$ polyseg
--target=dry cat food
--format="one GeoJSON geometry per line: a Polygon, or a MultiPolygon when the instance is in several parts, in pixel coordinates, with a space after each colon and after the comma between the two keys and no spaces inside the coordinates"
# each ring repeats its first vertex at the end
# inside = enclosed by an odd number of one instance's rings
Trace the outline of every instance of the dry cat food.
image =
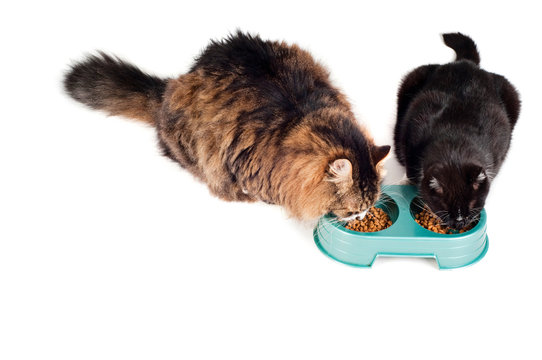
{"type": "Polygon", "coordinates": [[[442,234],[448,234],[463,233],[473,228],[474,224],[470,224],[464,228],[458,231],[452,229],[446,226],[442,225],[439,217],[431,212],[427,207],[423,207],[425,208],[419,213],[415,215],[415,220],[418,224],[427,229],[434,232],[442,234]]]}
{"type": "Polygon", "coordinates": [[[365,217],[361,220],[353,220],[349,222],[346,226],[347,229],[356,231],[361,232],[374,232],[383,230],[387,228],[393,224],[386,212],[379,208],[373,207],[368,210],[368,211],[365,217]]]}

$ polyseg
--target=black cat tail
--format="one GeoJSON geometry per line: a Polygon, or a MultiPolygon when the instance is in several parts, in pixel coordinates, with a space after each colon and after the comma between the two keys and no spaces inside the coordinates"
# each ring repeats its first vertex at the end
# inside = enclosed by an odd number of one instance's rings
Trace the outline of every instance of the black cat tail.
{"type": "Polygon", "coordinates": [[[166,80],[144,73],[138,68],[115,57],[99,52],[99,54],[89,56],[84,60],[72,66],[65,76],[64,81],[64,89],[74,99],[94,109],[106,111],[109,115],[119,115],[140,120],[154,125],[157,112],[159,111],[166,85],[166,80]]]}
{"type": "Polygon", "coordinates": [[[476,65],[480,65],[480,56],[477,49],[475,42],[469,37],[458,32],[459,33],[447,33],[442,35],[445,44],[456,52],[456,61],[463,59],[473,61],[476,65]]]}

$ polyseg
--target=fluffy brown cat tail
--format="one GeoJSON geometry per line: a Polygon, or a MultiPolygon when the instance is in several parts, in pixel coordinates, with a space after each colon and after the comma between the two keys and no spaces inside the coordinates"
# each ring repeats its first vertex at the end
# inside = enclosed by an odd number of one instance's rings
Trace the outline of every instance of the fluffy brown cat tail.
{"type": "Polygon", "coordinates": [[[97,55],[91,55],[84,60],[72,66],[64,79],[64,88],[69,95],[76,100],[94,109],[106,111],[109,115],[119,115],[140,120],[154,125],[155,114],[159,111],[167,80],[143,73],[140,69],[117,58],[101,52],[97,55]]]}

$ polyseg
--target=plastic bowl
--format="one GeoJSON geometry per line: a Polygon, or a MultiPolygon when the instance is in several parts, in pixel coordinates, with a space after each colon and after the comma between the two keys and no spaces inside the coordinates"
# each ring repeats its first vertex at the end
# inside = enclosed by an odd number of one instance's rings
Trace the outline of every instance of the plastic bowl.
{"type": "Polygon", "coordinates": [[[315,243],[322,252],[333,259],[352,266],[363,267],[370,267],[373,263],[377,256],[398,256],[435,258],[440,269],[450,269],[462,267],[472,264],[484,257],[488,248],[488,238],[486,232],[486,211],[482,210],[478,223],[469,231],[459,234],[439,234],[426,229],[414,221],[414,213],[419,201],[417,190],[414,186],[391,185],[382,187],[383,195],[375,206],[384,210],[390,217],[393,224],[386,229],[371,233],[365,233],[349,230],[331,214],[326,215],[320,218],[314,232],[315,243]]]}

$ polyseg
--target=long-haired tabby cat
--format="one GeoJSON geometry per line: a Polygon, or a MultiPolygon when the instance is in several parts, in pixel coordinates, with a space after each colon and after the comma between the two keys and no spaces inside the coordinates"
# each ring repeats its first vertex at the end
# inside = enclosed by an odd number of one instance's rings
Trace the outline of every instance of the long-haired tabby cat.
{"type": "Polygon", "coordinates": [[[519,116],[520,104],[518,93],[512,85],[502,76],[479,69],[480,58],[474,41],[461,33],[443,34],[444,43],[455,51],[457,57],[455,61],[444,65],[430,65],[422,66],[409,73],[403,81],[398,94],[397,120],[394,137],[396,154],[402,165],[406,166],[408,178],[420,188],[421,196],[431,209],[450,227],[460,229],[476,219],[484,205],[491,181],[498,172],[509,149],[512,131],[519,116]]]}
{"type": "Polygon", "coordinates": [[[294,45],[290,46],[282,42],[263,41],[260,37],[239,32],[222,41],[213,41],[196,60],[189,72],[175,79],[161,79],[144,73],[136,67],[106,54],[91,56],[73,66],[64,79],[65,89],[73,98],[93,108],[143,121],[155,127],[163,153],[207,184],[211,192],[222,199],[233,201],[260,201],[283,205],[291,215],[300,219],[313,219],[331,211],[341,218],[353,217],[362,213],[378,199],[380,190],[379,164],[389,152],[390,146],[376,146],[370,136],[357,122],[344,95],[330,83],[328,72],[305,51],[294,45]]]}

